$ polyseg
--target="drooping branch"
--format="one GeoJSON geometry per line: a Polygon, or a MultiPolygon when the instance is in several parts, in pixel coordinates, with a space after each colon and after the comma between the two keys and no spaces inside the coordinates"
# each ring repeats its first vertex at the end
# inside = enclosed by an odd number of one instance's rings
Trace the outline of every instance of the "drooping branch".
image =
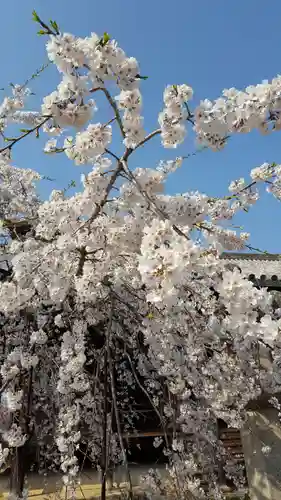
{"type": "Polygon", "coordinates": [[[156,413],[158,417],[164,433],[165,441],[167,448],[169,447],[169,444],[165,428],[165,423],[159,411],[156,406],[155,406],[151,397],[145,388],[141,383],[138,377],[132,361],[130,355],[126,351],[125,354],[128,360],[134,377],[137,384],[141,390],[145,395],[156,413]]]}
{"type": "Polygon", "coordinates": [[[133,500],[133,493],[132,482],[128,464],[127,455],[124,444],[122,433],[121,425],[118,408],[116,391],[115,384],[114,369],[113,365],[111,352],[110,347],[108,353],[108,358],[110,375],[111,387],[112,401],[114,409],[115,418],[117,429],[123,460],[123,464],[125,467],[128,482],[129,486],[129,496],[130,500],[133,500]]]}

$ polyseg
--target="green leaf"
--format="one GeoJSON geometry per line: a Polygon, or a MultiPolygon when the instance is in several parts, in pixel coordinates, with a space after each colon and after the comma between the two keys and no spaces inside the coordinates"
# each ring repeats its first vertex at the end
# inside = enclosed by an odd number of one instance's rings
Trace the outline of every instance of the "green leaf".
{"type": "Polygon", "coordinates": [[[56,21],[50,20],[50,24],[57,34],[59,34],[59,29],[58,25],[56,21]]]}
{"type": "Polygon", "coordinates": [[[110,41],[110,37],[109,35],[106,31],[103,36],[103,42],[104,44],[108,43],[109,39],[110,41]]]}
{"type": "Polygon", "coordinates": [[[45,30],[40,30],[36,33],[40,36],[45,35],[49,33],[45,30]]]}
{"type": "Polygon", "coordinates": [[[30,129],[21,128],[20,131],[20,132],[25,133],[30,132],[30,129]]]}
{"type": "Polygon", "coordinates": [[[40,24],[40,19],[36,11],[34,9],[32,12],[32,20],[36,22],[39,22],[40,24]]]}
{"type": "Polygon", "coordinates": [[[108,33],[106,32],[104,32],[103,37],[100,39],[99,44],[99,45],[103,47],[107,44],[110,39],[110,37],[108,33]]]}

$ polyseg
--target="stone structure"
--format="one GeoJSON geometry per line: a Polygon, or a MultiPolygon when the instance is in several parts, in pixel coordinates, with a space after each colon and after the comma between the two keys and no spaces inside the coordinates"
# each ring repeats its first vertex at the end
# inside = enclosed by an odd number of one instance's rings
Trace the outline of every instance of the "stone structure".
{"type": "Polygon", "coordinates": [[[251,281],[255,282],[260,286],[268,287],[271,289],[281,290],[281,254],[274,254],[240,253],[231,252],[227,253],[223,253],[221,257],[226,263],[227,267],[231,268],[237,267],[245,277],[248,277],[251,281]]]}
{"type": "Polygon", "coordinates": [[[251,500],[281,500],[281,494],[281,430],[280,419],[276,410],[271,408],[249,411],[247,423],[241,433],[242,442],[247,474],[250,496],[251,500]]]}

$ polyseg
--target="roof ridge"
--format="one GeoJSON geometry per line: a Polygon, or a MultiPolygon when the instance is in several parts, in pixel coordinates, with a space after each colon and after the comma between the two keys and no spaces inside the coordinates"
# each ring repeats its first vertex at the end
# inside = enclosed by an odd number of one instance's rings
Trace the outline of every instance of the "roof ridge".
{"type": "Polygon", "coordinates": [[[232,252],[223,252],[220,257],[221,259],[230,260],[238,260],[259,261],[261,260],[266,261],[276,261],[280,260],[280,264],[281,262],[281,254],[275,253],[277,254],[267,253],[254,253],[232,252]]]}

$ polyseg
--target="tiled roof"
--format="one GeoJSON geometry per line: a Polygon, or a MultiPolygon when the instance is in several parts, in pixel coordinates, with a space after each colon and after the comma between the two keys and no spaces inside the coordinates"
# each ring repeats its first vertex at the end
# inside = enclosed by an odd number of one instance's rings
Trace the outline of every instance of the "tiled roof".
{"type": "Polygon", "coordinates": [[[264,281],[273,281],[271,282],[281,281],[281,254],[271,254],[249,253],[232,253],[223,253],[221,258],[226,261],[227,266],[232,269],[235,266],[239,268],[244,276],[258,279],[264,281]]]}

